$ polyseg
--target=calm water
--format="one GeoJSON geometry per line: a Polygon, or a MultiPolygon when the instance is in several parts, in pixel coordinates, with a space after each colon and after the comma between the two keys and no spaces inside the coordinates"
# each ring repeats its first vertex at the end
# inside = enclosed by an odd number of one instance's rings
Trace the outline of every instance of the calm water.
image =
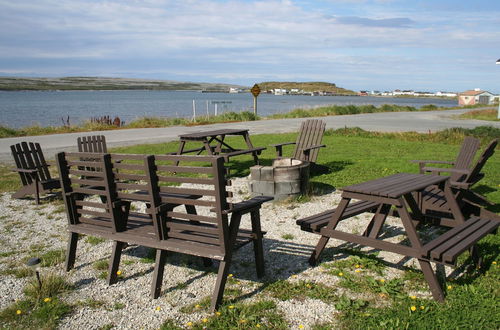
{"type": "MultiPolygon", "coordinates": [[[[111,117],[117,116],[127,123],[137,118],[146,116],[163,117],[191,117],[193,113],[193,99],[195,103],[197,116],[208,114],[206,109],[213,116],[217,103],[218,113],[229,111],[253,111],[253,99],[250,93],[235,94],[219,93],[209,93],[174,91],[51,91],[47,92],[29,91],[19,92],[0,92],[0,124],[15,128],[37,124],[43,126],[62,125],[61,118],[69,116],[71,124],[77,124],[92,117],[107,115],[111,117]]],[[[298,108],[311,108],[316,106],[332,104],[343,105],[352,104],[356,105],[369,104],[379,105],[384,104],[392,104],[407,105],[417,107],[428,104],[434,104],[438,106],[457,106],[457,100],[418,98],[394,98],[339,96],[279,96],[264,94],[258,97],[258,114],[264,116],[276,113],[285,112],[298,108]]]]}

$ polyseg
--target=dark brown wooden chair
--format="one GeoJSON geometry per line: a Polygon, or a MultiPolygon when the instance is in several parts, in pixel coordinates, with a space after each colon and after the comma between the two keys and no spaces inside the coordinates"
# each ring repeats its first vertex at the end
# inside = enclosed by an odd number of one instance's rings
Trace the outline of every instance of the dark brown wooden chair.
{"type": "MultiPolygon", "coordinates": [[[[494,139],[486,147],[473,166],[468,169],[444,168],[440,168],[422,167],[424,172],[451,174],[451,186],[454,192],[457,202],[466,218],[474,215],[484,219],[493,219],[500,220],[498,215],[485,209],[488,206],[495,205],[483,196],[473,191],[472,187],[484,177],[484,173],[481,172],[488,159],[492,156],[498,143],[498,139],[494,139]],[[453,174],[457,175],[458,179],[453,181],[453,174]]],[[[422,208],[425,215],[432,216],[436,215],[440,217],[450,212],[449,206],[445,201],[442,191],[435,186],[431,186],[422,192],[421,200],[422,208]]],[[[441,224],[447,225],[446,217],[441,219],[441,224]]]]}
{"type": "Polygon", "coordinates": [[[107,149],[106,140],[104,135],[95,135],[91,136],[78,137],[77,140],[78,152],[100,153],[107,153],[107,149]]]}
{"type": "Polygon", "coordinates": [[[21,198],[33,194],[35,197],[37,205],[39,203],[39,197],[40,193],[45,193],[55,189],[60,188],[60,183],[58,178],[52,178],[48,168],[49,166],[46,162],[39,143],[27,142],[23,142],[10,146],[11,150],[16,166],[13,170],[19,173],[21,180],[23,186],[11,196],[15,198],[21,198]]]}
{"type": "MultiPolygon", "coordinates": [[[[419,170],[422,174],[428,171],[424,168],[428,167],[428,164],[441,164],[452,165],[451,169],[452,168],[458,170],[465,170],[469,169],[474,158],[479,148],[480,144],[480,140],[476,138],[472,137],[466,137],[463,142],[460,150],[455,161],[454,162],[450,161],[426,160],[413,160],[412,162],[419,164],[419,170]]],[[[456,173],[451,173],[451,177],[452,181],[457,181],[464,178],[462,178],[464,174],[459,172],[454,172],[456,173]]]]}
{"type": "Polygon", "coordinates": [[[283,155],[282,148],[286,145],[295,145],[295,149],[292,154],[291,158],[315,163],[316,162],[320,148],[326,146],[321,143],[324,133],[326,124],[323,120],[310,119],[302,122],[297,140],[294,142],[289,142],[272,145],[276,148],[277,157],[282,159],[283,155]]]}

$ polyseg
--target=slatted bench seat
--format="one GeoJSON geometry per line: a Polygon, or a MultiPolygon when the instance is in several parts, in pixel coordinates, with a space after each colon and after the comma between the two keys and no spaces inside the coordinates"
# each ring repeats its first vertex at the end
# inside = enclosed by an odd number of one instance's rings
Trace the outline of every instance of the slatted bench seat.
{"type": "Polygon", "coordinates": [[[500,224],[500,222],[494,220],[482,219],[477,217],[473,217],[460,225],[453,228],[437,238],[429,242],[422,247],[422,256],[427,259],[434,262],[450,265],[455,265],[457,257],[463,252],[471,247],[488,234],[497,229],[500,224]]]}
{"type": "MultiPolygon", "coordinates": [[[[314,232],[319,233],[322,228],[327,225],[337,208],[334,208],[312,216],[297,220],[296,224],[302,227],[300,229],[308,232],[314,232]]],[[[359,201],[348,206],[342,216],[341,220],[349,218],[360,214],[366,212],[375,212],[377,207],[378,207],[379,203],[367,201],[359,201]]]]}

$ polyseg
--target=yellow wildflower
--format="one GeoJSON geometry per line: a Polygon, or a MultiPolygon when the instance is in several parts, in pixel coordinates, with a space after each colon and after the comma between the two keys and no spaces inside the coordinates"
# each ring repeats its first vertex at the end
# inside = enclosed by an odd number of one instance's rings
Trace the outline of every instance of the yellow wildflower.
{"type": "Polygon", "coordinates": [[[356,263],[355,268],[360,268],[360,266],[361,265],[357,264],[356,263]]]}
{"type": "Polygon", "coordinates": [[[413,295],[409,297],[412,299],[415,300],[417,297],[413,295]]]}
{"type": "Polygon", "coordinates": [[[495,265],[498,263],[495,261],[493,261],[492,264],[495,265]]]}
{"type": "Polygon", "coordinates": [[[201,305],[197,304],[195,306],[196,310],[197,309],[201,308],[201,305]]]}
{"type": "Polygon", "coordinates": [[[379,280],[381,283],[385,283],[385,279],[381,279],[379,280]]]}
{"type": "Polygon", "coordinates": [[[22,311],[20,310],[16,310],[16,314],[18,315],[22,314],[22,311]]]}
{"type": "Polygon", "coordinates": [[[214,313],[218,316],[222,315],[221,314],[221,312],[218,312],[218,311],[214,313]]]}
{"type": "Polygon", "coordinates": [[[116,273],[119,277],[122,273],[119,269],[116,273]]]}
{"type": "Polygon", "coordinates": [[[233,276],[233,274],[230,274],[229,273],[228,278],[232,278],[233,276]]]}
{"type": "Polygon", "coordinates": [[[236,307],[233,305],[228,306],[229,309],[233,309],[236,307]]]}
{"type": "Polygon", "coordinates": [[[257,325],[256,323],[256,327],[259,328],[262,326],[258,323],[257,325]]]}
{"type": "Polygon", "coordinates": [[[423,310],[426,308],[424,306],[420,306],[420,309],[423,310]]]}
{"type": "Polygon", "coordinates": [[[450,286],[449,284],[447,287],[448,290],[451,290],[452,288],[451,284],[450,286]]]}
{"type": "Polygon", "coordinates": [[[356,269],[355,272],[358,273],[362,271],[360,269],[356,269]]]}
{"type": "Polygon", "coordinates": [[[416,306],[411,306],[410,310],[411,308],[411,311],[415,311],[416,310],[416,306]]]}
{"type": "Polygon", "coordinates": [[[242,319],[238,322],[241,324],[245,324],[247,321],[244,319],[242,319]]]}
{"type": "Polygon", "coordinates": [[[297,327],[300,329],[303,329],[304,327],[305,326],[301,324],[297,327]]]}
{"type": "Polygon", "coordinates": [[[189,327],[192,327],[193,325],[193,323],[191,322],[187,322],[187,324],[185,324],[189,327]]]}
{"type": "Polygon", "coordinates": [[[155,309],[156,311],[160,311],[161,309],[160,305],[159,307],[158,305],[155,309]]]}
{"type": "Polygon", "coordinates": [[[292,278],[297,278],[298,276],[299,275],[294,275],[296,274],[292,275],[292,278]]]}
{"type": "Polygon", "coordinates": [[[202,319],[202,321],[203,323],[207,323],[209,321],[207,320],[209,319],[206,318],[202,319]]]}
{"type": "Polygon", "coordinates": [[[338,276],[343,276],[344,275],[341,271],[340,273],[339,271],[338,276]]]}
{"type": "Polygon", "coordinates": [[[311,288],[312,287],[311,284],[306,284],[307,289],[308,288],[311,288]]]}
{"type": "Polygon", "coordinates": [[[50,303],[51,299],[50,297],[46,297],[45,299],[44,297],[44,302],[48,303],[49,301],[50,303]]]}

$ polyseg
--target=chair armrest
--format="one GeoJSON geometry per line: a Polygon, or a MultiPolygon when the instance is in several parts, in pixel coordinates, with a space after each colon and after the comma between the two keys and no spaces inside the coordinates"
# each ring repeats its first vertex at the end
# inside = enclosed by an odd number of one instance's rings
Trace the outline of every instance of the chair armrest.
{"type": "Polygon", "coordinates": [[[278,147],[288,145],[296,144],[296,142],[284,142],[286,143],[282,143],[270,145],[270,147],[278,147]]]}
{"type": "Polygon", "coordinates": [[[456,162],[446,161],[428,160],[410,160],[410,162],[415,163],[424,164],[428,163],[433,164],[445,164],[454,165],[455,163],[456,162]]]}
{"type": "Polygon", "coordinates": [[[265,202],[273,200],[273,197],[267,196],[256,196],[249,200],[248,200],[233,204],[231,209],[225,210],[221,213],[226,214],[237,212],[244,214],[247,213],[256,207],[259,207],[265,202]]]}
{"type": "Polygon", "coordinates": [[[454,181],[450,181],[450,184],[452,188],[467,189],[471,189],[469,188],[473,185],[470,183],[460,182],[454,181]]]}
{"type": "Polygon", "coordinates": [[[282,147],[286,145],[292,145],[297,143],[295,142],[286,142],[284,143],[283,143],[271,145],[271,147],[275,147],[276,149],[277,158],[282,156],[282,147]]]}
{"type": "Polygon", "coordinates": [[[465,174],[469,174],[470,172],[470,170],[464,169],[444,168],[428,167],[423,167],[422,170],[427,172],[440,173],[448,173],[465,174]]]}
{"type": "Polygon", "coordinates": [[[318,145],[310,146],[306,148],[303,149],[303,153],[304,152],[308,151],[307,152],[313,149],[317,149],[322,147],[326,147],[326,145],[322,144],[323,145],[318,145]]]}
{"type": "Polygon", "coordinates": [[[12,171],[17,172],[24,173],[28,173],[30,174],[38,172],[38,170],[36,169],[12,169],[12,171]]]}

